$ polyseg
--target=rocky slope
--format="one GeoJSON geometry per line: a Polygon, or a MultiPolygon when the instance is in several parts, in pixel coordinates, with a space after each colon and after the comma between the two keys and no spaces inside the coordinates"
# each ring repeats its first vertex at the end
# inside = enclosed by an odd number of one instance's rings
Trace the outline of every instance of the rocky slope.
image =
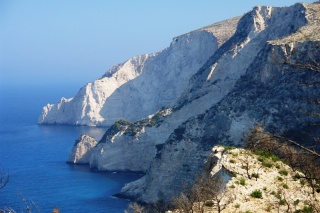
{"type": "Polygon", "coordinates": [[[123,63],[115,66],[99,79],[83,87],[74,98],[68,99],[62,98],[58,104],[49,104],[43,108],[43,112],[38,121],[39,124],[65,124],[78,125],[101,126],[110,126],[116,121],[123,118],[130,121],[137,121],[155,112],[162,107],[167,107],[173,105],[187,86],[190,78],[208,59],[215,52],[220,45],[232,35],[235,29],[238,18],[227,20],[227,24],[220,23],[203,28],[174,38],[169,47],[160,52],[152,54],[148,54],[134,57],[123,63]]]}
{"type": "MultiPolygon", "coordinates": [[[[274,134],[286,136],[292,139],[301,139],[302,133],[320,135],[319,128],[310,124],[319,121],[318,117],[311,116],[309,112],[318,112],[318,107],[313,103],[318,100],[320,75],[316,68],[320,63],[319,4],[297,4],[290,7],[277,8],[264,6],[256,7],[242,17],[238,23],[236,32],[228,39],[222,39],[222,43],[214,53],[192,77],[179,97],[156,113],[136,122],[119,121],[112,125],[96,147],[91,150],[91,156],[88,162],[94,169],[103,170],[145,171],[146,175],[140,179],[125,186],[121,192],[121,196],[132,197],[142,201],[151,203],[161,201],[167,202],[181,190],[183,181],[191,182],[206,162],[211,152],[211,148],[216,144],[230,144],[239,146],[243,144],[244,135],[258,123],[274,134]]],[[[303,140],[306,146],[316,144],[309,144],[303,140]]]]}
{"type": "MultiPolygon", "coordinates": [[[[293,170],[291,167],[284,163],[274,156],[270,157],[265,157],[262,152],[261,154],[242,149],[233,149],[226,151],[224,147],[217,146],[212,149],[212,157],[217,159],[217,163],[210,174],[214,176],[223,175],[224,180],[226,180],[226,190],[219,196],[221,203],[226,208],[221,212],[300,212],[314,212],[318,212],[320,206],[319,202],[320,197],[320,193],[312,194],[312,188],[304,179],[300,178],[303,174],[293,170]],[[255,191],[261,191],[261,198],[255,197],[251,193],[255,191]],[[247,176],[247,168],[251,178],[247,176]],[[255,173],[254,177],[251,176],[255,173]]],[[[193,208],[194,212],[205,212],[203,213],[218,212],[217,207],[211,199],[198,203],[194,203],[193,208]],[[199,211],[199,207],[203,209],[203,211],[199,211]]],[[[167,211],[167,213],[180,212],[177,210],[173,211],[167,211]]]]}
{"type": "Polygon", "coordinates": [[[230,49],[219,54],[219,49],[209,62],[212,66],[206,66],[195,75],[191,84],[198,82],[189,92],[181,102],[182,107],[186,108],[194,102],[198,104],[199,108],[204,105],[202,101],[218,99],[206,112],[190,119],[175,129],[156,156],[146,174],[143,178],[124,187],[122,193],[130,197],[137,197],[145,202],[169,201],[176,191],[181,190],[181,181],[191,181],[196,173],[201,169],[210,151],[210,147],[218,143],[227,144],[241,145],[245,133],[257,123],[260,123],[276,134],[289,135],[291,131],[298,132],[303,129],[313,130],[305,125],[308,119],[312,119],[300,110],[312,111],[313,105],[308,105],[305,97],[315,98],[320,91],[318,86],[311,87],[300,82],[307,81],[320,76],[312,71],[302,71],[299,67],[284,63],[287,57],[293,61],[309,61],[305,57],[313,56],[319,63],[319,40],[311,41],[274,44],[266,41],[295,33],[299,28],[308,23],[306,17],[307,7],[300,4],[287,8],[256,7],[252,12],[245,15],[239,22],[239,29],[232,38],[220,48],[226,48],[228,42],[245,41],[231,45],[230,49]],[[247,29],[247,34],[243,33],[243,29],[247,29]],[[219,61],[223,66],[219,68],[219,61]],[[228,63],[224,57],[229,58],[228,63]],[[218,96],[222,96],[219,101],[218,96]]]}

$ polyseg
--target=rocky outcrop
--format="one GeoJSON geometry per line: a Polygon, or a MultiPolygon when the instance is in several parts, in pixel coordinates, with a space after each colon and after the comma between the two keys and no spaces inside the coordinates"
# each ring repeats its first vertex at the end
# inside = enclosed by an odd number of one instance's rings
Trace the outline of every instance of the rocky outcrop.
{"type": "Polygon", "coordinates": [[[114,92],[118,88],[127,82],[139,76],[143,71],[144,64],[154,56],[154,54],[145,54],[147,55],[136,56],[121,64],[116,65],[103,75],[102,78],[88,84],[81,88],[75,97],[67,99],[62,97],[58,104],[48,104],[44,107],[41,115],[38,120],[38,124],[60,124],[83,125],[90,125],[88,126],[100,125],[105,119],[99,114],[105,102],[114,92]]]}
{"type": "Polygon", "coordinates": [[[90,161],[91,156],[91,152],[92,148],[96,146],[98,143],[94,138],[84,134],[80,136],[81,137],[77,140],[76,140],[75,144],[69,156],[67,163],[76,164],[88,164],[90,161]]]}
{"type": "MultiPolygon", "coordinates": [[[[214,145],[218,144],[242,146],[244,135],[257,124],[261,125],[271,133],[288,137],[294,139],[301,137],[301,132],[320,135],[319,129],[309,125],[320,120],[306,112],[315,112],[319,107],[313,103],[318,100],[320,75],[314,67],[320,64],[320,33],[315,35],[314,32],[319,32],[319,4],[302,4],[298,3],[290,7],[256,7],[240,19],[235,34],[228,39],[216,39],[221,42],[214,53],[190,79],[183,92],[172,102],[160,110],[152,112],[150,116],[142,120],[133,122],[121,120],[113,124],[107,131],[97,146],[92,149],[90,161],[91,167],[102,170],[144,171],[147,175],[136,181],[128,184],[121,190],[121,196],[134,198],[140,201],[151,203],[161,201],[167,202],[181,190],[183,182],[192,182],[195,176],[210,160],[209,156],[214,145]]],[[[304,141],[305,145],[314,145],[304,141]]]]}
{"type": "Polygon", "coordinates": [[[64,124],[98,126],[109,126],[119,119],[125,119],[129,121],[136,121],[156,112],[162,107],[168,107],[174,104],[177,99],[187,86],[190,79],[196,72],[208,59],[215,52],[222,42],[230,37],[234,31],[238,18],[235,18],[228,21],[228,25],[219,24],[206,27],[174,38],[169,47],[160,52],[133,57],[124,63],[115,66],[99,79],[83,87],[74,98],[68,99],[62,98],[59,104],[49,104],[43,108],[43,112],[38,121],[39,124],[64,124]],[[225,34],[221,33],[223,30],[225,34]]]}
{"type": "MultiPolygon", "coordinates": [[[[320,197],[319,193],[313,194],[311,186],[301,178],[303,174],[293,169],[288,165],[281,161],[274,155],[267,156],[262,152],[253,152],[243,149],[238,149],[230,147],[226,148],[219,146],[214,146],[210,155],[216,160],[217,164],[212,170],[211,175],[215,178],[222,178],[226,185],[218,187],[213,184],[210,185],[215,188],[215,192],[225,188],[219,195],[220,202],[223,203],[224,208],[223,212],[293,212],[306,211],[307,208],[314,212],[318,212],[320,205],[319,201],[320,197]],[[251,194],[255,191],[261,192],[261,198],[251,194]]],[[[199,212],[199,205],[204,213],[218,212],[218,208],[215,204],[215,198],[208,196],[206,200],[201,200],[201,203],[194,203],[194,212],[199,212]]],[[[167,213],[178,212],[179,211],[167,211],[167,213]]],[[[207,189],[212,190],[212,188],[207,189]]]]}

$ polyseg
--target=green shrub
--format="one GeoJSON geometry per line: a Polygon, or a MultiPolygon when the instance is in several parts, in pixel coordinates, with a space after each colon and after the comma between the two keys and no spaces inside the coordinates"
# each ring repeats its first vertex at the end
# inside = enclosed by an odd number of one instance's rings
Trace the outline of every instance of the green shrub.
{"type": "Polygon", "coordinates": [[[301,210],[305,213],[311,213],[312,211],[312,207],[308,206],[303,206],[305,207],[301,210]]]}
{"type": "Polygon", "coordinates": [[[280,170],[279,173],[284,176],[287,176],[288,175],[288,171],[284,170],[280,170]]]}
{"type": "Polygon", "coordinates": [[[275,155],[271,155],[271,159],[275,162],[276,162],[280,160],[279,157],[275,155]]]}
{"type": "Polygon", "coordinates": [[[224,146],[224,149],[227,151],[232,150],[237,148],[234,146],[224,146]]]}
{"type": "Polygon", "coordinates": [[[283,184],[283,186],[282,184],[283,188],[288,189],[289,188],[287,184],[283,184]]]}
{"type": "Polygon", "coordinates": [[[263,157],[268,158],[272,155],[270,152],[261,150],[256,150],[254,153],[258,155],[263,157]]]}
{"type": "Polygon", "coordinates": [[[273,191],[270,193],[276,197],[276,198],[280,200],[281,198],[280,194],[273,191]]]}
{"type": "Polygon", "coordinates": [[[298,199],[296,200],[295,200],[293,204],[296,206],[299,204],[300,200],[298,199]]]}
{"type": "Polygon", "coordinates": [[[261,156],[260,155],[257,159],[259,160],[257,161],[264,162],[265,160],[265,158],[261,156]]]}
{"type": "Polygon", "coordinates": [[[244,186],[246,185],[246,181],[245,178],[241,178],[239,183],[244,186]]]}
{"type": "Polygon", "coordinates": [[[231,185],[230,188],[235,188],[235,185],[231,185]]]}
{"type": "Polygon", "coordinates": [[[301,185],[305,185],[305,180],[301,179],[300,182],[301,185]]]}
{"type": "Polygon", "coordinates": [[[283,199],[280,199],[279,204],[281,205],[285,205],[286,203],[287,202],[283,199]]]}
{"type": "Polygon", "coordinates": [[[266,167],[271,168],[273,167],[273,164],[269,162],[265,162],[262,164],[266,167]]]}
{"type": "Polygon", "coordinates": [[[230,159],[229,162],[231,163],[235,163],[237,162],[233,159],[230,159]]]}
{"type": "Polygon", "coordinates": [[[283,181],[283,178],[279,176],[276,178],[280,181],[283,181]]]}
{"type": "Polygon", "coordinates": [[[240,206],[240,204],[235,204],[235,208],[239,208],[240,206]]]}
{"type": "Polygon", "coordinates": [[[266,158],[270,159],[274,162],[276,162],[280,160],[279,157],[267,151],[259,150],[258,150],[254,152],[255,154],[259,155],[258,159],[260,162],[264,162],[266,158]]]}
{"type": "Polygon", "coordinates": [[[257,173],[252,173],[252,177],[257,179],[258,177],[259,179],[259,174],[257,173]]]}
{"type": "Polygon", "coordinates": [[[208,200],[206,201],[205,202],[205,206],[212,207],[214,206],[214,202],[212,200],[208,200]]]}
{"type": "Polygon", "coordinates": [[[309,213],[313,212],[313,211],[312,207],[306,206],[305,205],[303,209],[299,209],[293,212],[296,213],[309,213]]]}
{"type": "Polygon", "coordinates": [[[255,198],[262,198],[262,192],[259,190],[254,190],[250,195],[255,198]]]}

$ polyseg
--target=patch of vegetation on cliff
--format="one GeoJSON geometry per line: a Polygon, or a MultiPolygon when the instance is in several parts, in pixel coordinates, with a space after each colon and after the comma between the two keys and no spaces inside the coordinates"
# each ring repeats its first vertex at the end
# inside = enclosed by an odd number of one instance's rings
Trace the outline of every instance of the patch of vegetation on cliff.
{"type": "Polygon", "coordinates": [[[134,136],[138,135],[139,131],[140,133],[144,127],[150,127],[159,126],[163,120],[164,117],[171,113],[171,109],[166,109],[162,107],[158,112],[149,118],[146,118],[136,122],[130,122],[123,119],[121,119],[115,122],[106,132],[102,138],[99,143],[104,143],[109,139],[110,139],[117,134],[121,132],[125,135],[130,136],[134,136]]]}
{"type": "Polygon", "coordinates": [[[152,127],[156,126],[158,127],[163,120],[162,118],[169,114],[170,113],[170,109],[165,109],[163,106],[157,113],[149,118],[143,119],[134,123],[130,123],[124,133],[126,135],[132,136],[136,136],[144,127],[152,127]]]}
{"type": "MultiPolygon", "coordinates": [[[[230,180],[223,183],[224,175],[219,177],[220,172],[216,172],[213,176],[207,173],[197,177],[193,185],[173,199],[174,210],[170,211],[175,213],[182,212],[286,212],[320,212],[320,197],[319,182],[320,178],[319,169],[319,164],[314,161],[308,167],[312,167],[313,175],[309,176],[311,171],[306,171],[289,166],[289,158],[301,156],[301,150],[296,150],[297,156],[287,155],[286,158],[281,158],[275,154],[280,152],[277,148],[273,154],[262,147],[271,147],[257,139],[254,143],[263,149],[248,150],[232,148],[223,150],[220,157],[221,167],[229,171],[233,174],[230,180]],[[270,167],[266,166],[265,162],[272,162],[274,166],[270,167]]],[[[287,145],[281,145],[282,149],[285,147],[291,150],[287,145]]],[[[304,162],[305,157],[301,158],[304,162]]]]}
{"type": "Polygon", "coordinates": [[[104,143],[108,140],[106,139],[110,139],[119,132],[122,131],[124,131],[127,127],[127,126],[131,124],[130,122],[123,119],[119,119],[121,120],[116,121],[105,133],[102,138],[99,142],[100,143],[104,143]]]}

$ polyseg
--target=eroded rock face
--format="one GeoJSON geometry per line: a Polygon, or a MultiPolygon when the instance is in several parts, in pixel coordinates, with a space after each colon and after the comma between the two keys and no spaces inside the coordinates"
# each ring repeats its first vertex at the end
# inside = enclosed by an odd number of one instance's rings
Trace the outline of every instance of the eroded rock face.
{"type": "Polygon", "coordinates": [[[180,190],[184,181],[191,182],[196,174],[203,168],[210,150],[215,144],[236,145],[241,146],[245,134],[259,122],[274,134],[289,135],[291,131],[301,131],[310,128],[306,125],[315,119],[301,112],[301,108],[309,112],[316,108],[313,104],[308,104],[305,97],[316,98],[320,91],[319,86],[311,86],[302,82],[312,82],[312,78],[319,80],[319,73],[297,66],[304,62],[311,63],[310,56],[319,63],[319,41],[309,41],[282,43],[273,43],[267,41],[281,37],[289,38],[300,28],[308,23],[306,18],[307,8],[300,3],[288,8],[257,7],[251,12],[245,15],[239,22],[239,29],[232,38],[224,44],[208,62],[208,66],[204,66],[193,78],[189,92],[181,100],[182,108],[188,108],[194,101],[201,109],[204,96],[211,105],[204,113],[190,118],[175,129],[156,156],[146,174],[142,179],[126,185],[122,190],[122,194],[150,203],[161,201],[170,202],[171,198],[180,190]],[[284,61],[290,61],[289,65],[284,61]]]}
{"type": "Polygon", "coordinates": [[[146,175],[137,181],[127,184],[121,191],[122,196],[134,198],[144,202],[152,203],[160,201],[170,202],[171,198],[181,190],[183,182],[192,182],[195,176],[208,162],[212,147],[218,144],[242,146],[244,135],[258,123],[270,132],[281,135],[293,136],[289,133],[309,130],[316,134],[320,134],[319,130],[315,131],[307,125],[315,121],[314,117],[302,112],[307,112],[317,109],[310,100],[317,98],[320,91],[319,85],[311,82],[320,81],[319,72],[298,65],[302,63],[320,63],[320,36],[308,36],[308,42],[296,34],[310,35],[309,30],[319,29],[320,24],[315,24],[315,17],[319,17],[319,4],[297,4],[290,7],[277,8],[269,7],[256,7],[250,12],[244,15],[239,22],[236,32],[231,38],[219,37],[218,41],[222,41],[214,53],[200,69],[191,77],[188,85],[176,100],[163,109],[145,119],[135,122],[129,122],[125,121],[117,122],[109,129],[96,147],[91,150],[90,166],[100,170],[144,171],[146,175]],[[294,38],[301,38],[297,42],[294,38]]]}
{"type": "Polygon", "coordinates": [[[80,137],[76,142],[69,156],[69,158],[67,162],[73,164],[88,164],[90,161],[91,156],[91,152],[92,148],[96,146],[98,143],[94,138],[84,134],[80,136],[80,137]]]}
{"type": "MultiPolygon", "coordinates": [[[[150,163],[155,156],[158,150],[160,150],[165,140],[170,134],[170,126],[163,123],[165,119],[173,113],[172,109],[163,109],[143,120],[133,123],[127,121],[121,120],[118,121],[110,127],[100,141],[98,146],[95,147],[92,151],[92,156],[90,162],[90,167],[102,171],[106,171],[119,170],[123,171],[146,172],[150,165],[150,163]]],[[[178,125],[179,120],[177,120],[171,125],[178,125]]]]}
{"type": "Polygon", "coordinates": [[[65,124],[78,125],[101,126],[109,126],[119,119],[125,119],[129,121],[136,121],[156,112],[162,107],[168,107],[174,104],[177,99],[187,86],[191,77],[213,54],[221,44],[225,40],[231,36],[235,29],[238,18],[235,18],[228,21],[228,25],[214,25],[185,34],[174,38],[169,47],[158,53],[135,56],[124,63],[115,66],[99,79],[83,87],[74,98],[68,99],[62,98],[59,104],[49,104],[43,108],[43,112],[38,121],[39,124],[65,124]],[[224,30],[225,34],[220,33],[224,30]]]}
{"type": "MultiPolygon", "coordinates": [[[[177,110],[173,107],[167,108],[161,106],[163,110],[158,111],[160,107],[149,113],[150,114],[156,112],[155,114],[149,116],[150,122],[140,121],[133,124],[136,133],[131,132],[123,134],[128,131],[128,126],[124,125],[120,130],[112,126],[101,140],[99,145],[94,149],[90,164],[92,168],[105,171],[115,170],[130,171],[146,171],[159,148],[171,134],[172,130],[176,128],[190,117],[199,113],[211,105],[211,100],[199,107],[195,102],[191,107],[177,110]],[[171,116],[174,109],[175,115],[171,116]]],[[[159,54],[166,54],[170,52],[165,61],[152,62],[154,67],[157,62],[158,68],[162,67],[167,74],[163,77],[159,69],[158,74],[150,73],[144,75],[149,75],[148,81],[143,84],[151,83],[158,86],[153,89],[149,88],[142,98],[150,97],[150,100],[139,101],[145,104],[150,104],[164,99],[154,94],[154,91],[160,92],[164,90],[168,105],[173,105],[179,95],[183,90],[182,83],[185,85],[190,77],[186,77],[186,73],[188,69],[197,69],[192,63],[193,60],[202,61],[204,56],[209,54],[200,52],[204,47],[200,46],[207,45],[204,40],[200,41],[201,35],[205,32],[206,36],[214,35],[217,42],[215,47],[209,51],[211,51],[222,45],[224,41],[228,40],[234,31],[239,18],[234,18],[226,21],[211,25],[202,29],[174,38],[171,47],[159,54]],[[177,57],[172,49],[179,49],[185,45],[190,46],[189,51],[183,60],[177,66],[184,70],[181,72],[180,68],[175,70],[169,69],[164,69],[162,63],[175,67],[173,58],[177,57]],[[166,89],[179,88],[179,92],[174,95],[170,95],[166,89]],[[182,63],[187,62],[191,67],[186,69],[182,63]],[[187,58],[193,54],[198,55],[191,59],[187,58]],[[181,74],[185,76],[183,79],[180,78],[181,74]],[[197,36],[197,43],[193,41],[197,36]],[[158,85],[158,81],[165,85],[158,85]],[[164,78],[170,78],[169,82],[164,78]],[[182,41],[182,45],[177,43],[182,41]],[[187,38],[187,42],[183,39],[187,38]]],[[[124,107],[129,108],[140,96],[134,96],[135,92],[140,92],[144,91],[143,89],[135,90],[127,89],[129,102],[124,107]]],[[[128,109],[126,113],[131,111],[131,116],[135,116],[139,114],[142,108],[144,113],[148,112],[141,104],[136,103],[137,108],[128,109]]],[[[132,87],[129,81],[128,83],[118,90],[123,88],[132,87]]],[[[135,79],[132,83],[142,81],[143,79],[139,77],[139,79],[135,79]]]]}

